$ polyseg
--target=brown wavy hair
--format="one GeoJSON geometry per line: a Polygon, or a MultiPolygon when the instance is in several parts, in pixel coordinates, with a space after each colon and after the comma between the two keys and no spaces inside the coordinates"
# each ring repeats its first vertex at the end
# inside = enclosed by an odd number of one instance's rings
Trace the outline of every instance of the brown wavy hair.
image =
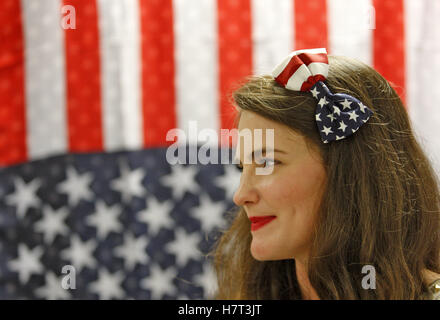
{"type": "MultiPolygon", "coordinates": [[[[440,202],[439,181],[428,158],[415,138],[407,112],[400,98],[386,80],[372,68],[357,60],[336,56],[329,56],[329,75],[325,82],[332,92],[349,94],[359,99],[375,113],[353,136],[327,144],[322,144],[315,122],[316,101],[309,92],[298,92],[287,90],[279,85],[269,76],[254,76],[247,79],[233,94],[232,99],[238,110],[247,110],[283,124],[305,137],[307,143],[321,154],[327,177],[327,183],[318,212],[318,221],[315,227],[307,269],[308,276],[311,284],[321,299],[420,299],[427,290],[423,277],[424,268],[440,274],[440,202]],[[373,265],[376,271],[376,289],[364,290],[361,285],[363,275],[361,270],[364,265],[373,265]]],[[[219,287],[214,298],[221,299],[302,299],[296,276],[294,259],[275,261],[257,261],[250,253],[251,234],[249,221],[242,207],[233,210],[229,228],[223,231],[212,252],[219,287]]]]}

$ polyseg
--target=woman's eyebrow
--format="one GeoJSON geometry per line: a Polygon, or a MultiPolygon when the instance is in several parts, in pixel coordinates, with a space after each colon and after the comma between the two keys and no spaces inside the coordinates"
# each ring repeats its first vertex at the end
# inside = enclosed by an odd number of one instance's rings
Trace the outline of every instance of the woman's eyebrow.
{"type": "MultiPolygon", "coordinates": [[[[274,149],[269,149],[269,151],[272,151],[286,154],[288,152],[282,151],[284,150],[274,149]]],[[[266,147],[264,147],[259,150],[258,151],[262,154],[263,152],[266,153],[266,147]]],[[[252,159],[254,157],[254,153],[258,150],[254,150],[251,154],[252,159]]]]}

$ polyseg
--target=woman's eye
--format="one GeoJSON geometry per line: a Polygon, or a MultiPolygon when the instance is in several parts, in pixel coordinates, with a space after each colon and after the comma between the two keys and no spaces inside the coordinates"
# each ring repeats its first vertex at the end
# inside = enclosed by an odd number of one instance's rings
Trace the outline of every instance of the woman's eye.
{"type": "MultiPolygon", "coordinates": [[[[260,165],[261,164],[265,167],[273,166],[280,163],[281,162],[270,158],[264,158],[260,161],[260,165]]],[[[241,172],[243,171],[243,166],[239,164],[235,164],[236,168],[241,172]]]]}
{"type": "Polygon", "coordinates": [[[271,166],[275,164],[275,161],[271,159],[264,159],[265,166],[271,166]]]}
{"type": "Polygon", "coordinates": [[[279,163],[279,161],[269,158],[263,158],[262,161],[265,167],[270,166],[272,166],[279,163]]]}

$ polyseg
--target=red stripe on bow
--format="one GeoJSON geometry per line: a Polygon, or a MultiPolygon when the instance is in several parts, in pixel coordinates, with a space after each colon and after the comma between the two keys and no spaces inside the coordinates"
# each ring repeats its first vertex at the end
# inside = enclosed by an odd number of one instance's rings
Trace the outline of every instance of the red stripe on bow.
{"type": "Polygon", "coordinates": [[[300,89],[300,91],[309,91],[313,85],[314,85],[319,81],[324,81],[325,79],[325,77],[323,75],[319,74],[313,76],[309,76],[307,80],[304,82],[303,83],[300,89]]]}
{"type": "Polygon", "coordinates": [[[302,60],[297,56],[299,55],[294,55],[291,59],[287,65],[283,70],[275,79],[277,82],[284,86],[286,86],[287,83],[290,78],[302,64],[304,64],[302,60]]]}
{"type": "Polygon", "coordinates": [[[328,58],[327,54],[323,53],[312,53],[314,54],[308,53],[302,53],[297,56],[308,66],[311,63],[315,62],[316,63],[324,63],[328,64],[328,58]]]}
{"type": "MultiPolygon", "coordinates": [[[[313,54],[307,53],[300,53],[300,54],[293,56],[289,62],[283,70],[275,79],[279,83],[285,87],[289,80],[299,67],[304,64],[307,66],[314,62],[320,63],[324,63],[328,64],[328,59],[327,54],[323,53],[317,53],[313,54]]],[[[321,75],[317,75],[311,76],[303,84],[300,91],[306,91],[310,89],[317,81],[321,81],[325,80],[325,77],[321,75]]]]}

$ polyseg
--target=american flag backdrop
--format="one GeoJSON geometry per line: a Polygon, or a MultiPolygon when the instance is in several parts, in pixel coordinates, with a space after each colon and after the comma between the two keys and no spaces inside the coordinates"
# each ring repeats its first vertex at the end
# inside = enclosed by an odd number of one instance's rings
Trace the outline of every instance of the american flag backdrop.
{"type": "MultiPolygon", "coordinates": [[[[251,74],[266,74],[292,50],[325,47],[329,53],[354,57],[372,66],[391,82],[405,103],[416,133],[436,169],[440,173],[440,136],[437,132],[440,121],[440,77],[440,0],[1,0],[0,5],[0,299],[202,299],[211,297],[215,289],[215,277],[207,254],[220,230],[228,225],[227,213],[233,208],[232,195],[238,183],[239,173],[232,164],[170,164],[166,160],[167,132],[178,127],[186,133],[188,146],[201,143],[190,134],[190,122],[196,123],[199,129],[232,129],[233,110],[228,98],[236,83],[251,74]],[[75,267],[75,289],[62,288],[65,266],[75,267]]],[[[211,144],[219,150],[229,147],[229,142],[218,140],[211,144]]]]}

